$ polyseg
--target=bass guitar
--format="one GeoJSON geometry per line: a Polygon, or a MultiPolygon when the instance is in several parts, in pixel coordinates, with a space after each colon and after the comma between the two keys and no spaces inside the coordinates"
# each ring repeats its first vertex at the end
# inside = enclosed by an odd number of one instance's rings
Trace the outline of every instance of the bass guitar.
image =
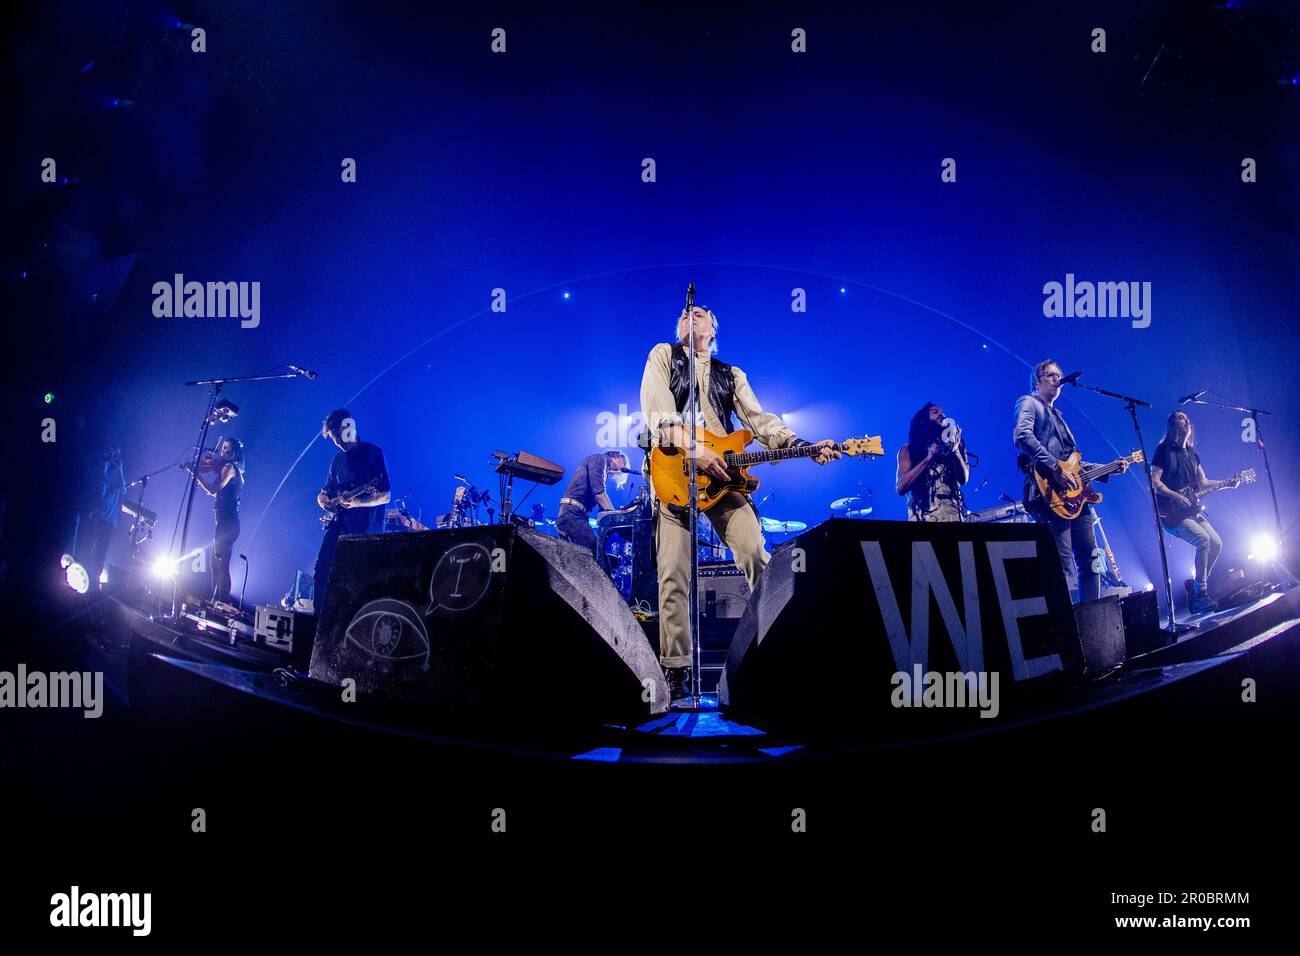
{"type": "Polygon", "coordinates": [[[1081,455],[1077,450],[1064,460],[1058,460],[1062,474],[1074,475],[1080,486],[1075,490],[1058,490],[1039,469],[1035,468],[1033,476],[1044,501],[1053,513],[1063,518],[1072,519],[1078,516],[1086,505],[1101,502],[1103,495],[1092,488],[1091,481],[1119,471],[1123,466],[1144,461],[1143,453],[1139,450],[1114,462],[1083,469],[1081,455]]]}
{"type": "MultiPolygon", "coordinates": [[[[743,429],[721,436],[702,428],[696,428],[696,440],[699,445],[710,448],[723,458],[727,466],[728,478],[724,481],[697,469],[698,508],[703,513],[715,505],[731,490],[750,496],[759,486],[759,481],[750,474],[749,467],[762,463],[815,456],[822,446],[809,445],[751,452],[744,451],[753,439],[753,433],[743,429]]],[[[649,464],[650,480],[656,496],[672,510],[680,512],[689,508],[689,454],[682,448],[657,446],[651,449],[649,464]]],[[[881,435],[864,438],[851,438],[831,447],[850,457],[879,457],[884,455],[881,435]]]]}
{"type": "Polygon", "coordinates": [[[1187,519],[1197,517],[1204,509],[1201,499],[1208,495],[1226,488],[1233,488],[1254,482],[1256,478],[1255,469],[1246,469],[1226,479],[1213,482],[1198,491],[1189,486],[1177,489],[1178,493],[1188,500],[1188,505],[1184,506],[1165,495],[1160,495],[1157,502],[1160,519],[1165,526],[1175,526],[1187,519]]]}

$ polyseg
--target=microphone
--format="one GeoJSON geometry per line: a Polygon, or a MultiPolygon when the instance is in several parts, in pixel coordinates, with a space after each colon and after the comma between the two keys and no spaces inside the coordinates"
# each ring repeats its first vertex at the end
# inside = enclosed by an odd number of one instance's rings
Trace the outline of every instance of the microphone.
{"type": "Polygon", "coordinates": [[[1186,404],[1198,400],[1208,389],[1202,389],[1198,391],[1183,397],[1178,400],[1178,404],[1186,404]]]}
{"type": "Polygon", "coordinates": [[[315,380],[318,376],[316,372],[302,368],[288,363],[287,367],[300,376],[315,380]]]}
{"type": "Polygon", "coordinates": [[[1060,384],[1063,386],[1068,384],[1073,385],[1077,384],[1077,383],[1084,373],[1080,372],[1073,372],[1061,379],[1060,384]]]}

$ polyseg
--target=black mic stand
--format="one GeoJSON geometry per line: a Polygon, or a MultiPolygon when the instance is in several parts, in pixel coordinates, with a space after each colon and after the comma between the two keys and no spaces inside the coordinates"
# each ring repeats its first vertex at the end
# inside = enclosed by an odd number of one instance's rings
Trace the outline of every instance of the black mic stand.
{"type": "Polygon", "coordinates": [[[1079,384],[1074,380],[1071,385],[1125,402],[1125,408],[1129,411],[1133,424],[1142,456],[1143,467],[1148,481],[1148,489],[1151,501],[1153,519],[1156,527],[1169,619],[1167,633],[1176,638],[1178,634],[1190,632],[1196,625],[1177,623],[1170,572],[1168,563],[1165,538],[1159,515],[1158,503],[1151,474],[1151,463],[1146,452],[1136,408],[1140,406],[1150,408],[1151,403],[1130,396],[1093,386],[1079,384]]]}
{"type": "MultiPolygon", "coordinates": [[[[300,373],[292,371],[286,373],[268,374],[189,381],[182,383],[188,386],[205,385],[210,386],[209,400],[201,423],[198,442],[195,447],[189,470],[190,479],[187,493],[178,513],[177,522],[180,527],[180,544],[179,555],[185,555],[190,521],[196,488],[194,477],[198,471],[209,429],[217,420],[216,409],[222,387],[226,384],[237,382],[296,378],[300,373]]],[[[175,618],[177,613],[177,594],[179,586],[179,573],[173,580],[171,617],[175,618]]],[[[176,544],[176,530],[174,525],[172,544],[176,544]]],[[[173,553],[172,557],[179,559],[177,554],[173,553]]],[[[229,419],[222,418],[223,423],[229,419]]]]}
{"type": "Polygon", "coordinates": [[[698,552],[698,525],[699,521],[696,430],[698,419],[698,392],[696,362],[696,339],[694,315],[695,284],[690,281],[686,295],[686,315],[690,330],[688,342],[689,397],[687,405],[688,422],[684,430],[687,437],[688,475],[688,504],[690,552],[690,578],[688,592],[690,631],[692,652],[691,709],[699,708],[701,702],[700,647],[700,630],[698,596],[699,557],[698,552]]]}

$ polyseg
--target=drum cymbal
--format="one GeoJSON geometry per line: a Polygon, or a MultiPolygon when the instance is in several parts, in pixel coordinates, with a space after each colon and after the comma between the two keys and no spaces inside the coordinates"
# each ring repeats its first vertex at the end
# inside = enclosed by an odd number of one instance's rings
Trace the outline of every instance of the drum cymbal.
{"type": "Polygon", "coordinates": [[[830,504],[831,511],[853,511],[858,509],[860,505],[865,503],[863,498],[854,496],[837,499],[830,504]]]}
{"type": "Polygon", "coordinates": [[[865,518],[871,514],[873,510],[872,506],[864,508],[852,510],[845,512],[844,517],[849,518],[865,518]]]}
{"type": "Polygon", "coordinates": [[[782,521],[764,516],[761,520],[761,526],[763,531],[771,533],[791,533],[806,530],[807,526],[805,522],[797,521],[793,520],[789,521],[782,521]]]}

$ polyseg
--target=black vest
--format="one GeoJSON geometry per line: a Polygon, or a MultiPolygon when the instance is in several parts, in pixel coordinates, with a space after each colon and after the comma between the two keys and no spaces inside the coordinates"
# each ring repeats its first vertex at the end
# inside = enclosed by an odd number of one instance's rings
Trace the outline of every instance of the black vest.
{"type": "MultiPolygon", "coordinates": [[[[708,400],[727,433],[737,430],[732,418],[735,412],[734,391],[735,380],[732,366],[710,357],[710,364],[708,400]]],[[[683,345],[673,345],[670,367],[669,387],[675,401],[677,413],[685,413],[689,398],[689,372],[687,351],[683,345]]]]}

